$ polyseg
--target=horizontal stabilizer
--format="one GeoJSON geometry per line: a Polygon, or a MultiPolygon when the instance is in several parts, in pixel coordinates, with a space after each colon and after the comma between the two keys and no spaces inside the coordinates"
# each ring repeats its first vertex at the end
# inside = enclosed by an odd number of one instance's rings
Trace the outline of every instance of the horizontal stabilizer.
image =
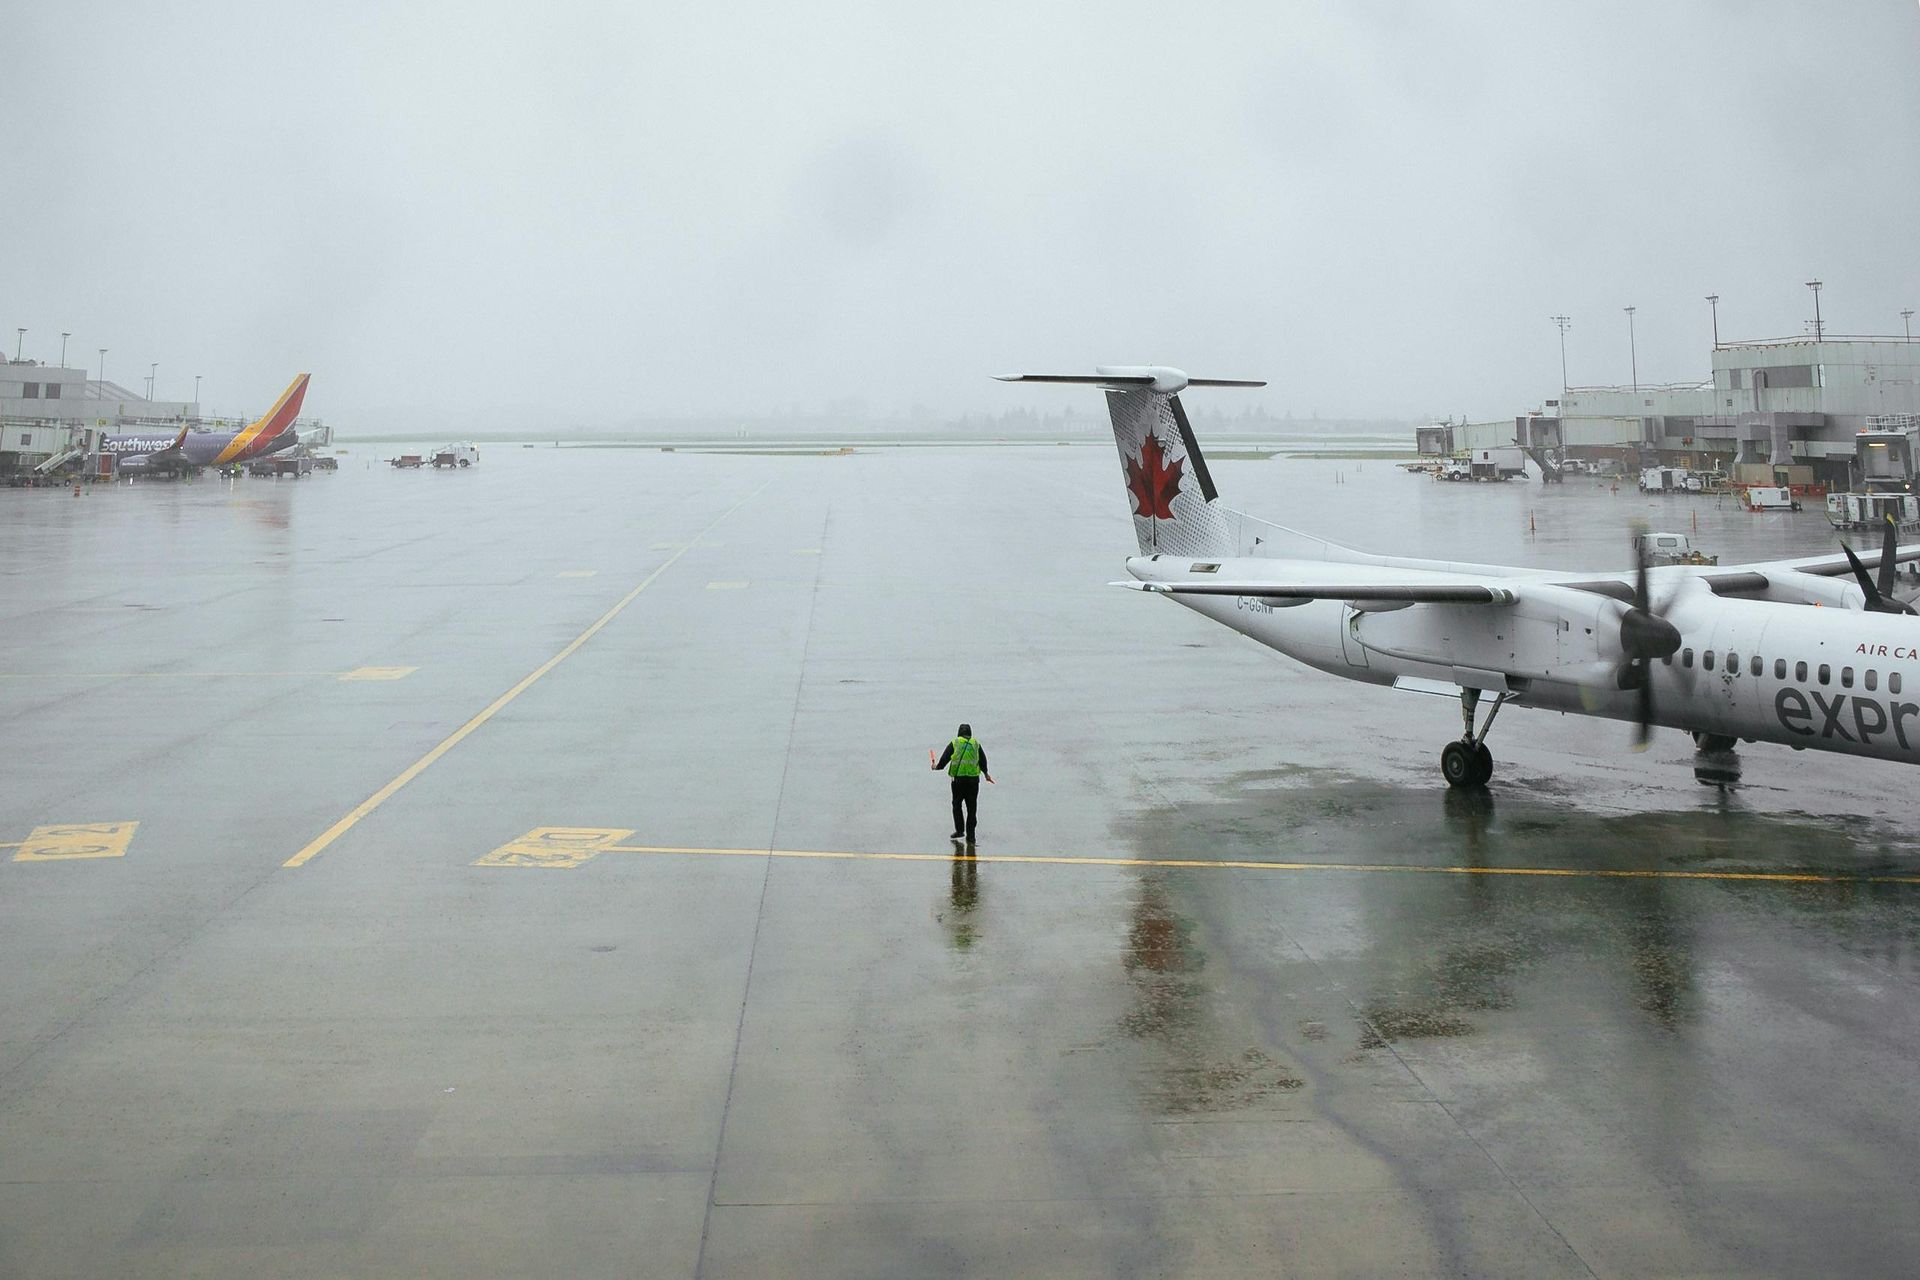
{"type": "Polygon", "coordinates": [[[1400,601],[1409,603],[1512,604],[1516,598],[1514,591],[1499,587],[1457,583],[1414,584],[1386,583],[1358,583],[1252,582],[1248,583],[1120,581],[1109,585],[1156,594],[1296,599],[1327,599],[1347,601],[1400,601]]]}
{"type": "Polygon", "coordinates": [[[1095,374],[1043,374],[995,375],[999,381],[1098,386],[1113,391],[1130,391],[1151,390],[1167,395],[1175,395],[1188,387],[1256,388],[1266,386],[1264,381],[1254,380],[1191,378],[1181,370],[1165,366],[1096,366],[1095,374]]]}
{"type": "Polygon", "coordinates": [[[1155,380],[1149,375],[1126,376],[1022,374],[1018,375],[995,375],[995,379],[1004,382],[1017,382],[1103,386],[1107,385],[1147,387],[1155,380]]]}

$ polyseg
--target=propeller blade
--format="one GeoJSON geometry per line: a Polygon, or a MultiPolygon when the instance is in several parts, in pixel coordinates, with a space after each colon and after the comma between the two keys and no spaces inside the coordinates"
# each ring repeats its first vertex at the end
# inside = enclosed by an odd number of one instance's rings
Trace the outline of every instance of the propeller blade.
{"type": "Polygon", "coordinates": [[[1621,673],[1630,683],[1623,681],[1623,687],[1633,687],[1636,692],[1636,717],[1632,748],[1636,752],[1646,751],[1650,743],[1654,712],[1654,696],[1652,688],[1651,659],[1669,657],[1681,647],[1683,637],[1677,628],[1653,610],[1650,600],[1650,556],[1647,527],[1642,521],[1634,525],[1635,571],[1632,606],[1623,613],[1621,620],[1621,646],[1630,659],[1621,673]]]}
{"type": "Polygon", "coordinates": [[[1634,608],[1643,613],[1651,613],[1649,594],[1649,554],[1646,536],[1643,534],[1635,537],[1636,574],[1634,588],[1634,608]]]}
{"type": "Polygon", "coordinates": [[[1862,563],[1851,547],[1843,541],[1842,548],[1854,575],[1865,597],[1865,610],[1879,612],[1884,611],[1881,593],[1862,563]]]}
{"type": "Polygon", "coordinates": [[[1885,513],[1885,530],[1881,557],[1878,569],[1878,588],[1881,596],[1891,599],[1893,595],[1897,568],[1896,564],[1898,533],[1898,525],[1893,512],[1889,511],[1885,513]]]}
{"type": "Polygon", "coordinates": [[[1633,751],[1645,751],[1650,743],[1654,712],[1654,697],[1650,672],[1646,672],[1640,682],[1637,691],[1637,717],[1633,742],[1633,751]]]}

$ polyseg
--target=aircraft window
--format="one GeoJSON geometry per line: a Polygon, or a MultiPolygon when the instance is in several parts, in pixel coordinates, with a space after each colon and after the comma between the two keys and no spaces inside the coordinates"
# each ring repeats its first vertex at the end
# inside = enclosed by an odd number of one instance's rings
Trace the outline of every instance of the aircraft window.
{"type": "Polygon", "coordinates": [[[1694,653],[1690,648],[1682,649],[1682,667],[1689,668],[1693,667],[1694,653]]]}
{"type": "Polygon", "coordinates": [[[1795,663],[1795,681],[1805,683],[1808,678],[1808,664],[1803,661],[1795,663]]]}
{"type": "Polygon", "coordinates": [[[1667,654],[1661,659],[1664,664],[1670,667],[1673,665],[1674,657],[1672,654],[1667,654]]]}
{"type": "Polygon", "coordinates": [[[1888,691],[1892,694],[1900,694],[1902,685],[1902,676],[1897,671],[1889,674],[1888,685],[1888,691]]]}
{"type": "Polygon", "coordinates": [[[1750,674],[1755,677],[1760,677],[1763,673],[1763,659],[1758,655],[1753,655],[1750,660],[1750,674]]]}
{"type": "Polygon", "coordinates": [[[1192,573],[1217,573],[1220,568],[1220,563],[1193,563],[1190,568],[1192,573]]]}
{"type": "Polygon", "coordinates": [[[1782,659],[1776,659],[1774,665],[1774,677],[1777,681],[1786,679],[1787,669],[1786,660],[1782,659]]]}
{"type": "Polygon", "coordinates": [[[1704,669],[1710,671],[1714,669],[1715,665],[1715,655],[1713,651],[1705,651],[1702,655],[1702,665],[1704,669]]]}
{"type": "Polygon", "coordinates": [[[1853,687],[1854,681],[1854,673],[1853,668],[1849,667],[1842,667],[1840,680],[1842,687],[1849,688],[1853,687]]]}
{"type": "Polygon", "coordinates": [[[1876,690],[1878,681],[1877,671],[1873,669],[1867,669],[1864,674],[1864,686],[1866,690],[1871,691],[1876,690]]]}
{"type": "Polygon", "coordinates": [[[1828,685],[1831,679],[1831,667],[1827,664],[1822,664],[1818,667],[1817,676],[1818,683],[1823,686],[1828,685]]]}
{"type": "Polygon", "coordinates": [[[1738,674],[1739,666],[1739,661],[1736,653],[1729,651],[1726,657],[1726,670],[1731,674],[1738,674]]]}

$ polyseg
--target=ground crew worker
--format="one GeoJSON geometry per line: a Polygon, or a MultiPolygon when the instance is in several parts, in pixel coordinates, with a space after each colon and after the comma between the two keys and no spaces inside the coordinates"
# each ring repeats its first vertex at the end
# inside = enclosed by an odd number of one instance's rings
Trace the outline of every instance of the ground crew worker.
{"type": "Polygon", "coordinates": [[[984,751],[979,742],[973,738],[970,724],[963,723],[958,727],[957,735],[931,768],[936,771],[946,767],[950,777],[954,829],[951,838],[973,841],[975,837],[976,812],[981,776],[992,782],[984,751]]]}

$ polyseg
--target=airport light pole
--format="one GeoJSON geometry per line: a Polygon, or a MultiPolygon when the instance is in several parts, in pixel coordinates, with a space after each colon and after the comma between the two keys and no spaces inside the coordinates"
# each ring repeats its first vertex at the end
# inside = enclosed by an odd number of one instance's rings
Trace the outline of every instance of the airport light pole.
{"type": "Polygon", "coordinates": [[[1905,331],[1905,341],[1912,342],[1911,327],[1911,319],[1915,312],[1913,308],[1902,309],[1901,314],[1905,331]]]}
{"type": "Polygon", "coordinates": [[[1819,295],[1823,285],[1822,281],[1817,279],[1806,282],[1806,286],[1812,291],[1815,305],[1814,334],[1816,343],[1823,341],[1823,327],[1820,315],[1819,295]]]}
{"type": "Polygon", "coordinates": [[[1630,365],[1633,389],[1637,392],[1637,348],[1635,342],[1634,326],[1635,306],[1628,306],[1623,308],[1627,316],[1629,323],[1630,353],[1630,365]]]}
{"type": "Polygon", "coordinates": [[[1718,351],[1720,345],[1718,340],[1717,323],[1717,305],[1720,295],[1714,294],[1704,297],[1711,307],[1712,318],[1713,348],[1718,351]]]}
{"type": "Polygon", "coordinates": [[[26,328],[22,327],[17,329],[17,336],[15,361],[17,362],[20,358],[22,345],[26,328]]]}
{"type": "Polygon", "coordinates": [[[200,386],[202,375],[195,375],[194,384],[194,410],[197,418],[200,412],[200,386]]]}
{"type": "Polygon", "coordinates": [[[1561,365],[1562,363],[1563,393],[1568,384],[1566,356],[1565,336],[1571,322],[1569,317],[1565,315],[1556,315],[1549,318],[1555,323],[1559,330],[1561,365]]]}
{"type": "Polygon", "coordinates": [[[109,349],[101,347],[98,351],[100,359],[100,376],[96,386],[96,397],[104,399],[104,361],[109,349]]]}
{"type": "Polygon", "coordinates": [[[147,382],[147,400],[152,403],[154,395],[154,388],[157,375],[157,361],[150,364],[150,372],[147,382]]]}
{"type": "Polygon", "coordinates": [[[61,335],[62,339],[62,344],[60,360],[60,367],[64,369],[66,365],[67,342],[71,335],[69,331],[62,331],[61,335]]]}

